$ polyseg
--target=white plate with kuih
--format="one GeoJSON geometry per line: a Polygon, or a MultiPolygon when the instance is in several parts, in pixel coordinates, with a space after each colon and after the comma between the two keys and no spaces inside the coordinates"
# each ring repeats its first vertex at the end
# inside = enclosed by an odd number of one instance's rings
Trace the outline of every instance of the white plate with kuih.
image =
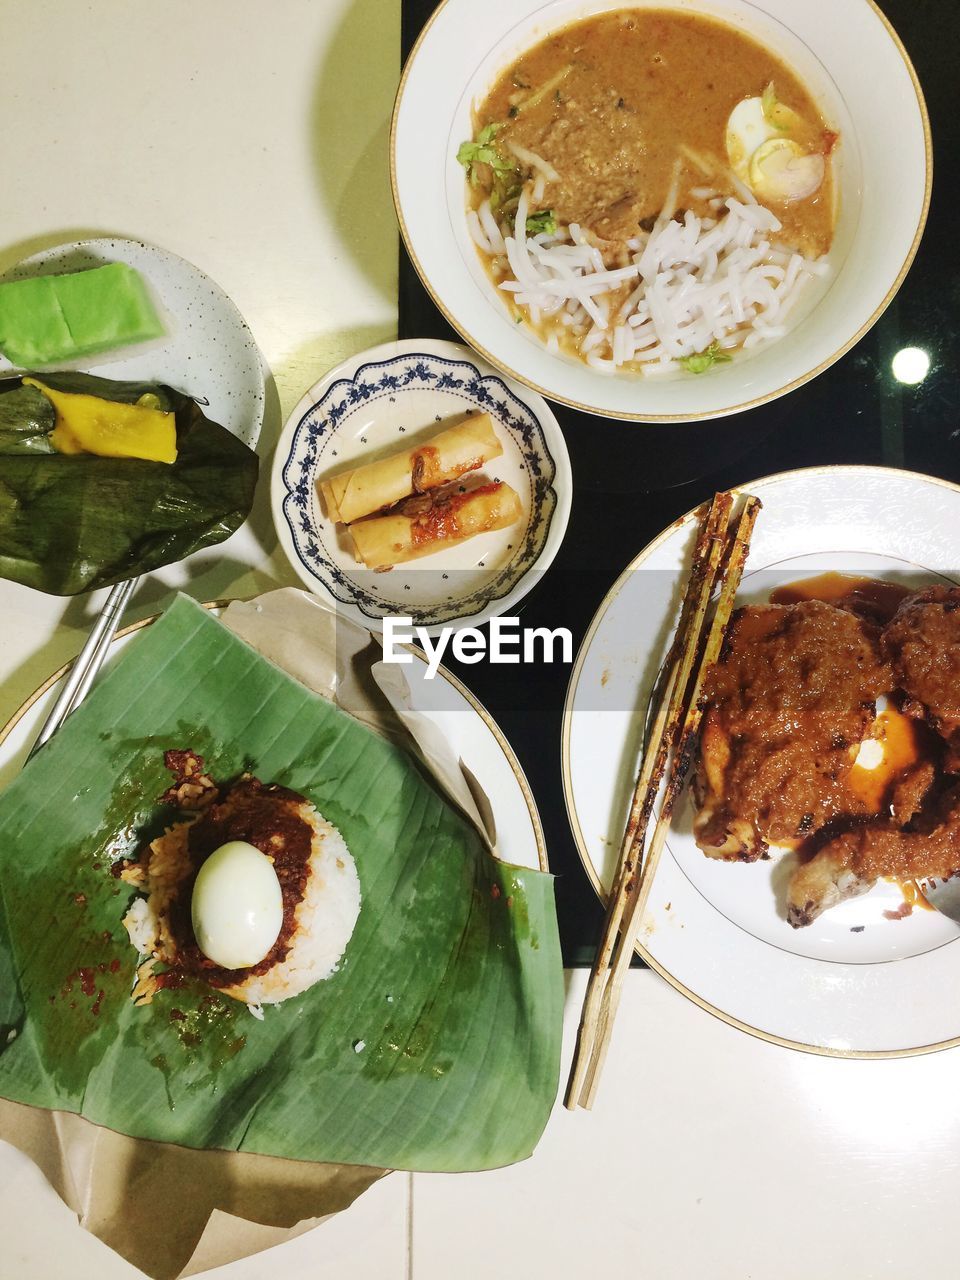
{"type": "Polygon", "coordinates": [[[541,397],[506,378],[460,343],[411,338],[361,353],[335,368],[305,394],[286,423],[275,453],[271,489],[272,508],[280,543],[296,573],[311,590],[353,621],[378,630],[385,616],[406,617],[433,633],[445,624],[477,624],[510,611],[534,585],[553,560],[565,532],[573,491],[567,447],[555,416],[541,397]],[[503,452],[472,474],[475,480],[508,483],[520,497],[521,517],[507,528],[484,532],[385,571],[368,568],[359,560],[348,528],[332,520],[319,490],[321,479],[426,443],[438,432],[485,412],[503,452]]]}
{"type": "MultiPolygon", "coordinates": [[[[263,419],[265,396],[263,365],[253,335],[234,303],[220,287],[193,264],[163,248],[141,241],[116,237],[67,242],[25,258],[3,274],[6,281],[92,269],[113,262],[122,262],[135,269],[145,282],[166,331],[160,338],[67,363],[48,365],[44,369],[75,369],[118,381],[161,382],[195,399],[211,418],[253,449],[256,445],[263,419]]],[[[0,355],[0,374],[13,367],[0,355]]]]}
{"type": "MultiPolygon", "coordinates": [[[[826,911],[807,927],[791,928],[785,912],[786,877],[793,855],[772,852],[770,860],[746,864],[707,859],[693,841],[689,794],[674,818],[639,935],[637,952],[673,986],[704,1009],[766,1040],[816,1053],[851,1057],[894,1056],[960,1045],[960,925],[920,904],[906,914],[904,889],[883,879],[870,891],[826,911]]],[[[669,647],[686,582],[700,513],[695,510],[674,523],[639,553],[611,589],[591,624],[572,672],[564,713],[562,748],[563,783],[570,822],[586,872],[602,899],[609,892],[642,747],[651,688],[669,647]]],[[[912,589],[960,582],[960,487],[923,475],[877,467],[836,466],[787,472],[744,485],[737,492],[755,494],[762,501],[737,602],[764,603],[778,586],[830,572],[890,580],[912,589]]]]}
{"type": "Polygon", "coordinates": [[[831,365],[869,329],[896,293],[914,257],[926,219],[932,180],[930,130],[919,82],[898,36],[873,0],[471,0],[443,0],[408,58],[396,101],[391,138],[392,190],[406,249],[433,301],[469,344],[504,372],[557,401],[600,415],[635,421],[691,421],[740,412],[795,389],[831,365]],[[623,39],[608,40],[609,58],[566,27],[600,15],[624,26],[623,39]],[[827,180],[813,186],[768,189],[772,167],[818,165],[824,155],[827,180]],[[813,239],[794,226],[795,209],[817,198],[833,218],[813,239]],[[502,176],[487,222],[468,220],[468,209],[489,186],[492,171],[502,176]],[[743,202],[756,196],[779,221],[743,229],[743,202]],[[802,291],[792,297],[794,277],[775,253],[803,252],[802,291]],[[544,40],[565,39],[555,54],[517,63],[544,40]],[[457,154],[465,142],[475,144],[472,188],[457,154]],[[749,99],[758,118],[731,124],[734,108],[749,99]],[[712,339],[731,360],[703,367],[712,339]],[[605,292],[610,286],[647,290],[639,301],[605,292]],[[759,320],[756,343],[733,330],[759,320]],[[672,247],[659,238],[645,259],[648,241],[671,227],[672,247]],[[794,117],[778,114],[777,83],[794,117]],[[670,165],[679,163],[675,201],[671,201],[670,165]],[[526,223],[528,209],[560,221],[526,223]],[[529,203],[516,206],[518,181],[528,188],[529,203]],[[583,255],[583,244],[602,251],[602,263],[583,255]],[[741,149],[726,145],[729,122],[741,149]],[[608,346],[603,331],[622,331],[608,346]],[[766,52],[744,53],[747,41],[766,52]]]}

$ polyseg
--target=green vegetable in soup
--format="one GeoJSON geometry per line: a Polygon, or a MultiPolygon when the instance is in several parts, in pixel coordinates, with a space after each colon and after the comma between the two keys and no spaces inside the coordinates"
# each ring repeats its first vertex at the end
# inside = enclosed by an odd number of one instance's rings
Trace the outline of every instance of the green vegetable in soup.
{"type": "Polygon", "coordinates": [[[476,166],[482,164],[488,165],[495,175],[508,173],[515,169],[515,165],[505,159],[492,143],[502,124],[492,123],[482,128],[475,141],[464,141],[458,149],[457,160],[465,167],[471,185],[476,186],[482,181],[476,166]]]}
{"type": "Polygon", "coordinates": [[[548,209],[539,211],[528,216],[526,220],[526,235],[531,236],[542,233],[552,235],[556,233],[558,225],[554,210],[548,209]]]}
{"type": "Polygon", "coordinates": [[[487,166],[491,174],[490,191],[491,208],[495,211],[499,209],[507,210],[516,200],[520,191],[519,177],[515,160],[507,160],[495,146],[493,140],[502,127],[501,123],[492,122],[478,132],[476,141],[464,141],[457,151],[457,159],[464,166],[471,186],[485,185],[485,174],[477,166],[487,166]]]}
{"type": "Polygon", "coordinates": [[[679,362],[687,372],[694,374],[702,374],[717,364],[730,362],[732,358],[730,354],[720,349],[718,341],[714,341],[705,351],[681,358],[679,362]]]}
{"type": "Polygon", "coordinates": [[[802,122],[796,112],[777,99],[774,84],[771,80],[766,86],[761,97],[761,105],[763,114],[766,121],[781,133],[788,133],[801,127],[802,122]]]}

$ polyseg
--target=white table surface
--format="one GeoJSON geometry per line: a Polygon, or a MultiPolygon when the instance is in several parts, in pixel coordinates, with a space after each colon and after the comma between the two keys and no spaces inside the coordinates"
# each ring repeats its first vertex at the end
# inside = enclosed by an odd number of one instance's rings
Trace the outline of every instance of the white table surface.
{"type": "MultiPolygon", "coordinates": [[[[818,1058],[763,1044],[708,1016],[648,972],[630,974],[600,1099],[593,1113],[556,1111],[533,1159],[510,1169],[482,1175],[390,1176],[334,1221],[285,1244],[212,1273],[226,1280],[334,1280],[529,1278],[619,1274],[673,1280],[704,1273],[718,1280],[833,1280],[957,1276],[952,1212],[960,1191],[960,1053],[870,1063],[818,1058]]],[[[266,467],[284,415],[308,386],[336,361],[395,334],[397,239],[386,168],[389,115],[399,71],[399,0],[0,0],[4,55],[0,144],[0,271],[31,251],[83,235],[120,234],[156,241],[199,265],[234,298],[253,330],[273,377],[261,452],[266,467]]],[[[129,1280],[139,1273],[82,1230],[29,1162],[0,1142],[0,1277],[4,1280],[129,1280]]],[[[68,603],[0,581],[0,723],[49,672],[76,653],[103,596],[68,603]]],[[[264,482],[250,522],[226,544],[151,577],[134,598],[130,618],[150,614],[176,585],[202,599],[241,594],[296,581],[277,548],[264,482]]],[[[564,1070],[569,1060],[585,975],[574,974],[568,991],[564,1070]]]]}

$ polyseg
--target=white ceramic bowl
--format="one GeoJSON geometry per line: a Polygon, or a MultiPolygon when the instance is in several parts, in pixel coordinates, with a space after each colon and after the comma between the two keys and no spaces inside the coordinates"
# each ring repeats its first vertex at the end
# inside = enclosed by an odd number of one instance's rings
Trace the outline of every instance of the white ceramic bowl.
{"type": "Polygon", "coordinates": [[[553,399],[600,415],[644,421],[684,421],[725,415],[758,405],[801,385],[834,362],[868,330],[892,299],[914,257],[926,218],[932,177],[929,121],[915,73],[894,30],[871,0],[582,0],[444,0],[425,29],[407,63],[398,94],[392,128],[391,161],[394,198],[407,249],[434,302],[471,345],[501,369],[553,399]],[[471,136],[471,110],[505,66],[551,31],[598,12],[633,7],[704,13],[745,31],[783,58],[803,79],[842,138],[835,160],[841,199],[828,281],[807,299],[789,335],[700,376],[645,377],[602,374],[570,358],[550,354],[528,330],[514,324],[485,274],[464,222],[464,171],[455,159],[459,142],[471,136]]]}

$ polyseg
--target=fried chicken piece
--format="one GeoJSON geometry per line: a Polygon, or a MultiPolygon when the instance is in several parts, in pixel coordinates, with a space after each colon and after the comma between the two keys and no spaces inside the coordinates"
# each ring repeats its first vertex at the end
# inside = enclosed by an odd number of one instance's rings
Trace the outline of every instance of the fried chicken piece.
{"type": "Polygon", "coordinates": [[[936,779],[936,767],[932,761],[926,760],[919,762],[905,772],[893,785],[890,807],[891,817],[899,827],[906,826],[916,814],[920,812],[929,793],[936,779]]]}
{"type": "Polygon", "coordinates": [[[847,860],[851,853],[848,843],[842,837],[824,847],[810,860],[797,867],[790,879],[787,897],[787,921],[794,928],[808,926],[822,913],[846,900],[867,893],[876,884],[876,878],[862,875],[848,865],[847,860]]]}
{"type": "Polygon", "coordinates": [[[709,857],[750,862],[766,855],[769,843],[790,844],[808,836],[839,816],[864,815],[871,811],[845,784],[859,745],[874,720],[876,698],[892,687],[891,671],[879,653],[879,628],[852,613],[814,599],[794,604],[746,607],[735,614],[721,659],[709,675],[698,772],[694,787],[698,810],[693,829],[698,845],[709,857]]]}
{"type": "Polygon", "coordinates": [[[895,818],[862,822],[838,834],[822,846],[812,859],[797,868],[788,884],[787,921],[796,928],[808,925],[824,911],[844,900],[868,891],[881,876],[904,880],[929,877],[946,878],[960,868],[960,790],[958,786],[943,794],[930,817],[918,819],[907,828],[900,827],[895,818]]]}
{"type": "Polygon", "coordinates": [[[903,711],[925,721],[948,743],[944,767],[948,773],[960,773],[960,587],[934,586],[906,599],[882,634],[882,650],[893,667],[897,684],[906,696],[903,711]]]}

